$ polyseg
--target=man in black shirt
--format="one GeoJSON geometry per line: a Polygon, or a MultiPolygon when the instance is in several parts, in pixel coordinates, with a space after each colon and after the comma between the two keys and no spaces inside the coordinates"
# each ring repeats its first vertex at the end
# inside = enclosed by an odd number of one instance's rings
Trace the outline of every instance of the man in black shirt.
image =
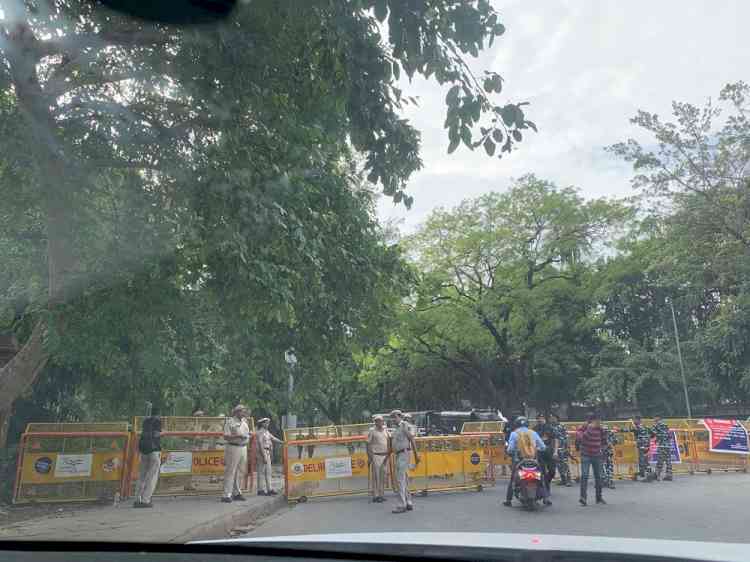
{"type": "Polygon", "coordinates": [[[544,415],[540,413],[537,417],[537,423],[533,429],[540,436],[546,447],[544,451],[539,454],[539,461],[543,466],[544,480],[548,492],[551,492],[550,487],[551,482],[554,477],[556,469],[556,460],[558,452],[558,443],[552,425],[548,423],[544,415]]]}
{"type": "Polygon", "coordinates": [[[138,445],[140,456],[139,476],[136,500],[132,507],[139,508],[153,508],[151,501],[152,495],[157,485],[161,461],[161,448],[160,439],[162,426],[158,411],[155,407],[149,416],[143,420],[141,435],[138,445]]]}

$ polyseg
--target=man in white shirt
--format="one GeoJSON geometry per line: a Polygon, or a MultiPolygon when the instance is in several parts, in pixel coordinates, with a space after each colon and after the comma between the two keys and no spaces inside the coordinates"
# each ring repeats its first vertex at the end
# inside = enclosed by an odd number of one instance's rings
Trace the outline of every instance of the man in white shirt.
{"type": "Polygon", "coordinates": [[[371,473],[373,497],[372,501],[375,503],[381,503],[385,501],[384,493],[386,474],[387,461],[389,453],[389,438],[385,427],[383,415],[374,416],[375,427],[370,430],[367,437],[367,451],[371,473]]]}
{"type": "Polygon", "coordinates": [[[420,462],[416,447],[415,439],[408,425],[403,419],[403,413],[399,410],[395,410],[390,413],[396,425],[391,440],[391,453],[395,455],[395,463],[396,479],[398,486],[398,496],[401,503],[392,512],[397,514],[413,510],[413,504],[409,487],[409,480],[408,473],[410,466],[410,458],[413,451],[415,464],[420,462]]]}
{"type": "Polygon", "coordinates": [[[275,495],[278,493],[271,486],[271,475],[273,443],[283,444],[283,441],[277,438],[271,434],[268,428],[270,420],[268,417],[259,419],[255,440],[258,495],[275,495]]]}
{"type": "Polygon", "coordinates": [[[230,504],[233,500],[244,501],[245,499],[241,492],[241,486],[247,473],[247,450],[250,438],[250,431],[246,419],[249,414],[248,410],[243,404],[239,404],[232,409],[232,416],[227,418],[224,425],[225,457],[224,484],[222,502],[230,504]]]}

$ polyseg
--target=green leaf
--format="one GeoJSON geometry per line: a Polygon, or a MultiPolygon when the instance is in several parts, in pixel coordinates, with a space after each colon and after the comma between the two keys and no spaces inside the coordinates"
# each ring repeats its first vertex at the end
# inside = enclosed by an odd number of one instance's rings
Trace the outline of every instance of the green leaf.
{"type": "Polygon", "coordinates": [[[385,21],[388,15],[387,0],[376,0],[374,8],[374,12],[376,17],[381,23],[385,21]]]}
{"type": "Polygon", "coordinates": [[[459,92],[460,92],[460,85],[455,85],[451,87],[446,96],[446,103],[449,107],[453,107],[457,105],[459,92]]]}
{"type": "Polygon", "coordinates": [[[520,131],[518,130],[514,130],[512,133],[512,135],[515,141],[520,142],[522,139],[522,135],[520,131]]]}
{"type": "Polygon", "coordinates": [[[400,79],[400,66],[398,62],[394,60],[392,63],[392,68],[394,77],[398,80],[400,79]]]}
{"type": "Polygon", "coordinates": [[[447,153],[450,154],[454,152],[460,143],[460,139],[452,139],[449,144],[447,153]]]}
{"type": "Polygon", "coordinates": [[[499,23],[494,26],[493,33],[498,36],[503,35],[506,29],[505,26],[501,23],[499,23]]]}
{"type": "Polygon", "coordinates": [[[535,132],[538,132],[537,127],[533,122],[529,121],[525,121],[525,124],[535,132]]]}
{"type": "Polygon", "coordinates": [[[501,130],[499,129],[494,129],[492,133],[492,137],[498,144],[503,142],[503,134],[501,130]]]}
{"type": "Polygon", "coordinates": [[[465,125],[461,127],[460,133],[461,139],[466,146],[471,148],[472,138],[471,131],[468,126],[465,125]]]}
{"type": "Polygon", "coordinates": [[[506,105],[501,109],[500,113],[503,120],[506,126],[511,126],[515,123],[516,115],[516,107],[513,105],[506,105]]]}
{"type": "Polygon", "coordinates": [[[489,136],[485,139],[484,144],[484,148],[486,152],[489,156],[493,156],[495,152],[495,148],[496,148],[495,144],[489,136]]]}

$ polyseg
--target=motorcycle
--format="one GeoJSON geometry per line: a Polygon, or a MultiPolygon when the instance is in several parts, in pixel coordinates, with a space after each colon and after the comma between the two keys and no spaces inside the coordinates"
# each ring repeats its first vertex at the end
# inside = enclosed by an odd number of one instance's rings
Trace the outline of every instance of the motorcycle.
{"type": "Polygon", "coordinates": [[[543,499],[544,489],[543,475],[540,464],[536,460],[524,459],[518,463],[516,470],[516,475],[514,491],[514,495],[521,503],[524,508],[530,510],[536,509],[537,503],[543,499]]]}

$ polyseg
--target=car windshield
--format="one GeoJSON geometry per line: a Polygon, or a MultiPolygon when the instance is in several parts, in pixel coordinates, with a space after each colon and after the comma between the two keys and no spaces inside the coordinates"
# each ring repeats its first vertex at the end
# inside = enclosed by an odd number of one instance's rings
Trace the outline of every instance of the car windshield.
{"type": "Polygon", "coordinates": [[[142,2],[131,0],[0,0],[0,539],[151,542],[397,531],[518,533],[747,543],[746,501],[750,391],[750,4],[744,2],[441,0],[269,0],[142,2]]]}

